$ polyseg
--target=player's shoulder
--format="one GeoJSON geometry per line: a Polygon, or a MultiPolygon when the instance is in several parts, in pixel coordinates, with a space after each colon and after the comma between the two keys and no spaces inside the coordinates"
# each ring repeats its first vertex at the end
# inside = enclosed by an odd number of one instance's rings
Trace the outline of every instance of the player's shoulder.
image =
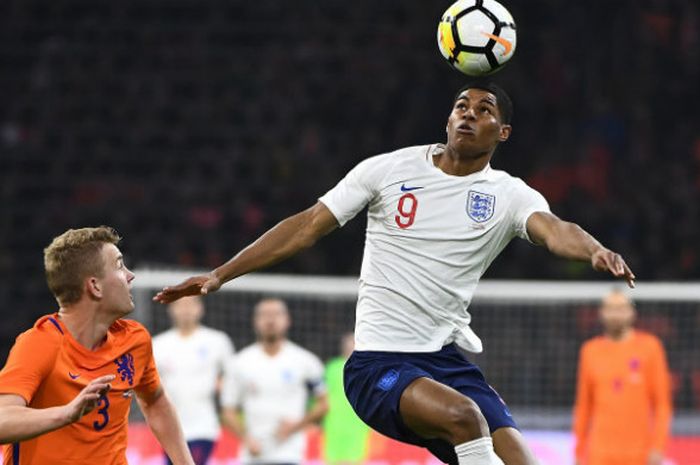
{"type": "Polygon", "coordinates": [[[409,160],[419,160],[424,161],[435,148],[438,144],[431,144],[429,145],[420,145],[404,147],[391,151],[374,155],[365,159],[362,163],[367,163],[385,165],[389,166],[409,160]]]}
{"type": "Polygon", "coordinates": [[[488,177],[491,181],[508,187],[514,190],[531,190],[532,188],[521,178],[513,175],[504,170],[498,169],[490,168],[488,173],[488,177]]]}
{"type": "Polygon", "coordinates": [[[259,343],[253,343],[243,348],[239,351],[235,357],[235,360],[239,363],[259,358],[262,354],[262,349],[259,343]]]}
{"type": "Polygon", "coordinates": [[[427,159],[429,155],[439,148],[440,144],[429,144],[425,145],[418,145],[403,147],[387,153],[389,155],[393,157],[398,159],[411,158],[418,158],[423,160],[427,159]]]}
{"type": "Polygon", "coordinates": [[[16,339],[17,343],[41,344],[42,347],[50,347],[60,345],[65,334],[65,330],[58,320],[56,314],[51,314],[40,317],[31,328],[19,334],[16,339]]]}
{"type": "Polygon", "coordinates": [[[201,335],[206,338],[214,341],[219,342],[230,340],[229,336],[223,331],[219,330],[206,326],[200,326],[199,330],[201,335]]]}
{"type": "Polygon", "coordinates": [[[605,346],[607,341],[606,336],[602,335],[598,335],[589,339],[584,342],[581,348],[581,353],[587,353],[592,351],[599,350],[605,346]]]}
{"type": "Polygon", "coordinates": [[[166,343],[172,340],[176,335],[175,330],[171,328],[160,333],[153,335],[152,338],[154,344],[159,344],[166,343]]]}
{"type": "Polygon", "coordinates": [[[638,343],[646,346],[655,348],[658,347],[663,347],[662,342],[659,337],[645,330],[635,329],[634,332],[634,336],[638,343]]]}

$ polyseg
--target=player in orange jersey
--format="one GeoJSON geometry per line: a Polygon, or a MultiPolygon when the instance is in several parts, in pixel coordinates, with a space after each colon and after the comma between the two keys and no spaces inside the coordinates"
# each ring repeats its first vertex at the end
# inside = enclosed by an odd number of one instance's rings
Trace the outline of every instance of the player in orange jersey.
{"type": "Polygon", "coordinates": [[[605,297],[600,308],[600,316],[605,334],[591,339],[583,345],[580,354],[574,425],[576,440],[576,465],[661,465],[663,461],[663,450],[669,434],[671,414],[670,378],[664,350],[660,341],[653,335],[634,329],[635,310],[631,301],[622,291],[615,290],[605,297]]]}
{"type": "Polygon", "coordinates": [[[126,465],[127,427],[131,398],[134,393],[150,427],[175,464],[193,465],[175,411],[163,391],[153,360],[150,335],[140,323],[121,319],[134,309],[129,286],[135,275],[127,269],[117,245],[121,238],[109,227],[70,230],[55,238],[44,252],[47,282],[60,307],[58,312],[40,318],[33,327],[19,336],[0,375],[0,444],[11,444],[5,448],[4,465],[126,465]]]}

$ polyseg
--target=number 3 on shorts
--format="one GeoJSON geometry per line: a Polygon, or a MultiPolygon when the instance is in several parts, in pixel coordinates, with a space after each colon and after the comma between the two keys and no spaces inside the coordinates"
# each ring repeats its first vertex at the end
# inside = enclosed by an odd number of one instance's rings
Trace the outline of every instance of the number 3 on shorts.
{"type": "Polygon", "coordinates": [[[414,222],[418,204],[416,197],[412,193],[407,193],[399,198],[397,209],[399,214],[395,216],[395,222],[400,228],[405,229],[411,226],[414,222]]]}

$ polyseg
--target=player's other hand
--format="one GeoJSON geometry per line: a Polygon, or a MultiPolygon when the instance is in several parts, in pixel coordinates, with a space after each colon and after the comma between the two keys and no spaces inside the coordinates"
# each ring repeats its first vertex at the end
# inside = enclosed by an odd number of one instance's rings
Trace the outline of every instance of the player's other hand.
{"type": "Polygon", "coordinates": [[[280,442],[287,440],[292,434],[296,432],[297,428],[297,423],[292,421],[282,419],[279,424],[275,435],[276,439],[280,442]]]}
{"type": "Polygon", "coordinates": [[[652,450],[649,456],[647,461],[648,465],[662,465],[664,460],[663,455],[660,451],[656,450],[652,450]]]}
{"type": "Polygon", "coordinates": [[[256,439],[250,436],[251,435],[246,435],[244,439],[244,443],[247,449],[251,456],[256,457],[261,455],[262,451],[262,446],[260,442],[256,439]]]}
{"type": "Polygon", "coordinates": [[[215,273],[208,273],[210,274],[191,277],[181,283],[174,286],[165,287],[153,297],[154,301],[159,302],[163,304],[167,304],[186,296],[197,295],[203,295],[214,292],[220,288],[222,284],[220,279],[213,274],[215,273]]]}
{"type": "Polygon", "coordinates": [[[111,388],[110,382],[116,377],[113,375],[106,375],[93,380],[69,403],[65,405],[66,413],[67,423],[72,423],[77,421],[85,415],[89,413],[97,407],[100,397],[106,394],[111,388]]]}
{"type": "Polygon", "coordinates": [[[635,276],[624,260],[621,255],[605,248],[601,248],[592,254],[591,261],[592,267],[598,271],[607,272],[611,273],[615,277],[624,279],[628,284],[630,288],[635,288],[635,276]]]}

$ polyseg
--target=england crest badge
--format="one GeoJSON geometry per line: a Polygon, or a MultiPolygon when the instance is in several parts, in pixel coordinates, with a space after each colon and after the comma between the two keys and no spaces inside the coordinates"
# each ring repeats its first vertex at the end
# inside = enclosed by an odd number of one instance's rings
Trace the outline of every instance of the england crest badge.
{"type": "Polygon", "coordinates": [[[482,223],[487,221],[493,216],[495,207],[495,196],[493,195],[470,190],[468,194],[466,209],[468,216],[477,223],[482,223]]]}

